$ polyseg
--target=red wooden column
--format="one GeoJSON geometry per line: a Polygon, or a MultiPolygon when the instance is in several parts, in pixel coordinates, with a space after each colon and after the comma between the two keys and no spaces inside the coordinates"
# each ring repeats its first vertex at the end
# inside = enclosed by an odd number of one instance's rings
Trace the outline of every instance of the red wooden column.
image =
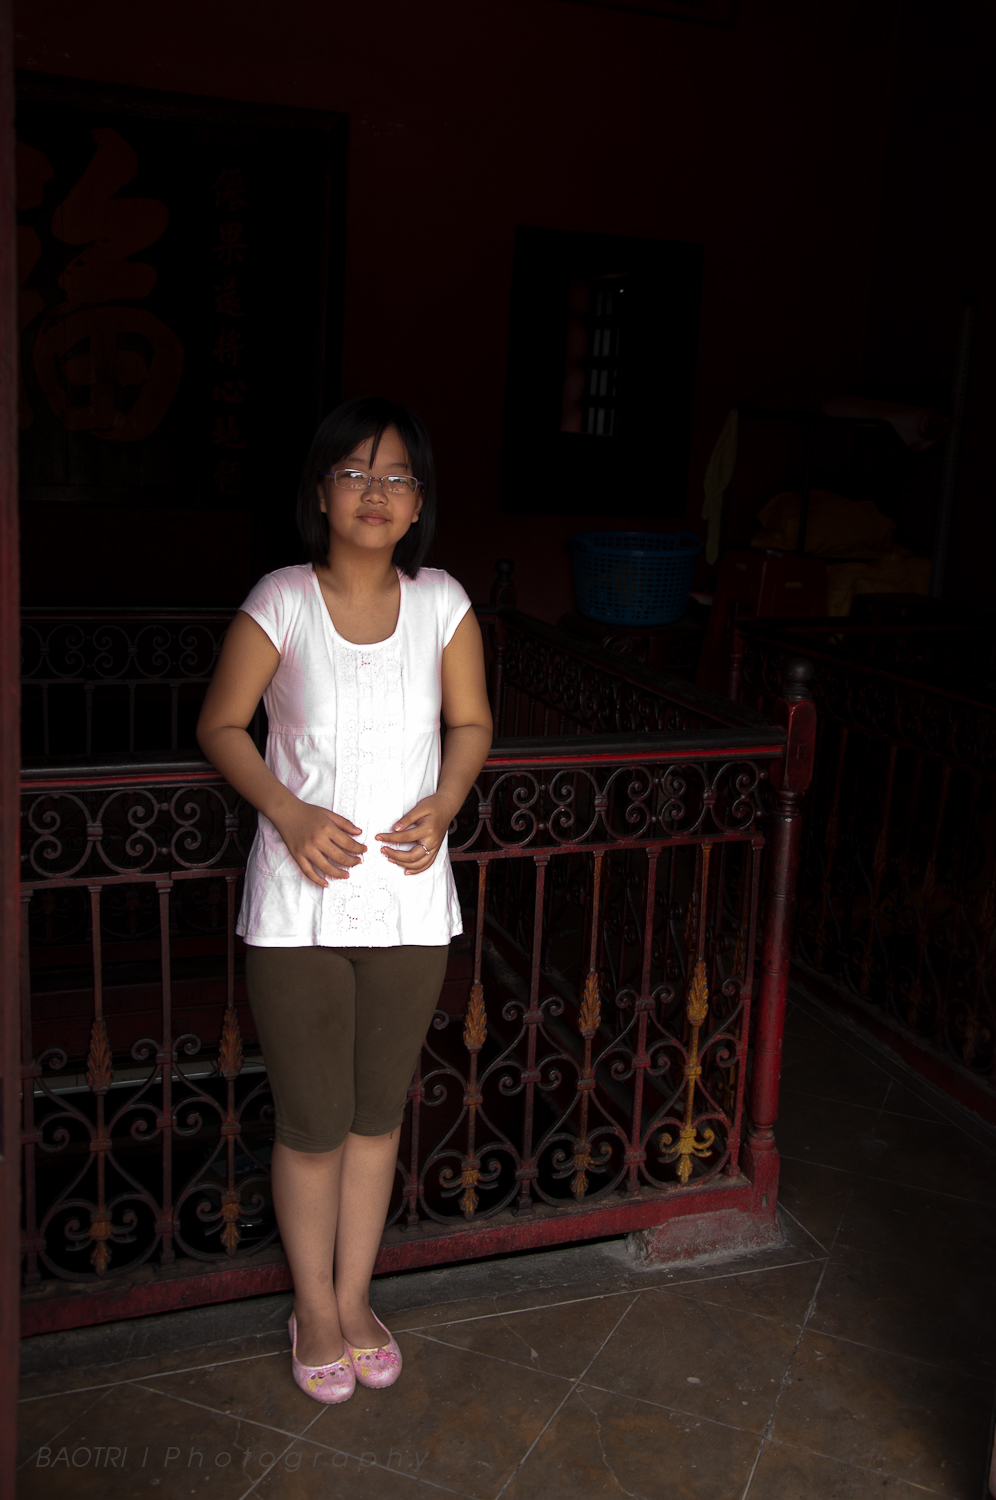
{"type": "Polygon", "coordinates": [[[17,510],[17,381],[13,53],[11,0],[0,0],[0,1090],[0,1348],[5,1353],[0,1365],[0,1497],[15,1495],[16,1413],[19,1336],[19,1038],[18,1031],[19,841],[19,661],[18,628],[19,600],[17,510]]]}
{"type": "Polygon", "coordinates": [[[768,865],[764,907],[761,976],[756,1017],[748,1136],[742,1155],[742,1165],[752,1184],[752,1214],[775,1217],[779,1163],[774,1134],[778,1108],[782,1045],[795,912],[802,825],[801,801],[812,777],[817,716],[807,685],[813,673],[810,662],[793,658],[786,663],[782,692],[771,717],[789,732],[785,761],[772,764],[772,784],[776,800],[767,855],[768,865]]]}

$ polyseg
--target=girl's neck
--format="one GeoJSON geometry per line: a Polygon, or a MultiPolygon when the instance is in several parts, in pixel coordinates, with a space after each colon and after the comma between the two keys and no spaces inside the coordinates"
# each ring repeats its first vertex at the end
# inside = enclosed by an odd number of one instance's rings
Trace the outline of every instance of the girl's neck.
{"type": "Polygon", "coordinates": [[[374,553],[354,552],[331,546],[326,564],[316,570],[323,588],[335,595],[345,598],[371,597],[394,591],[397,587],[398,571],[391,558],[374,553]]]}

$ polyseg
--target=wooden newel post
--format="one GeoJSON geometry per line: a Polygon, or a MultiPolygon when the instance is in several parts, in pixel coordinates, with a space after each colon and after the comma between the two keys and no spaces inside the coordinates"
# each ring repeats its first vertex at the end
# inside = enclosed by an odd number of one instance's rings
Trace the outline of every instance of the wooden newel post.
{"type": "Polygon", "coordinates": [[[783,1031],[791,954],[801,839],[801,801],[812,777],[817,714],[807,685],[812,676],[812,665],[804,659],[792,658],[785,665],[782,693],[774,708],[772,719],[787,730],[786,758],[772,764],[771,782],[777,803],[771,821],[764,909],[761,975],[756,1014],[748,1135],[742,1155],[742,1166],[752,1185],[752,1212],[757,1216],[775,1217],[779,1164],[773,1128],[777,1117],[783,1031]]]}
{"type": "Polygon", "coordinates": [[[507,607],[516,608],[516,591],[513,579],[514,563],[511,559],[503,558],[495,561],[495,578],[492,585],[491,594],[491,603],[497,608],[507,607]]]}
{"type": "Polygon", "coordinates": [[[727,687],[727,696],[734,701],[739,701],[744,651],[744,641],[734,622],[732,634],[732,639],[727,687]]]}
{"type": "MultiPolygon", "coordinates": [[[[489,631],[491,656],[488,678],[489,696],[496,738],[503,733],[504,660],[507,635],[505,624],[497,615],[489,631]]],[[[516,607],[516,591],[512,576],[515,564],[509,559],[497,559],[495,566],[495,577],[491,591],[491,602],[497,610],[516,607]]]]}

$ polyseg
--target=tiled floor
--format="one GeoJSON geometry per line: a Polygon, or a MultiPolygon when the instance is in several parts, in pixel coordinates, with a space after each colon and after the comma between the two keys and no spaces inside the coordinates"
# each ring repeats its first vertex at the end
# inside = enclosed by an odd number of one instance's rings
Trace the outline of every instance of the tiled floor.
{"type": "Polygon", "coordinates": [[[273,1298],[32,1341],[25,1358],[20,1494],[25,1500],[81,1497],[184,1496],[425,1500],[448,1494],[484,1500],[556,1500],[577,1495],[652,1500],[846,1500],[925,1495],[982,1500],[996,1373],[994,1145],[981,1130],[964,1129],[898,1069],[797,1001],[789,1017],[780,1136],[786,1245],[780,1251],[671,1271],[640,1269],[621,1240],[379,1281],[374,1304],[398,1334],[406,1365],[400,1383],[385,1393],[358,1391],[342,1408],[319,1408],[291,1383],[285,1331],[288,1298],[273,1298]]]}

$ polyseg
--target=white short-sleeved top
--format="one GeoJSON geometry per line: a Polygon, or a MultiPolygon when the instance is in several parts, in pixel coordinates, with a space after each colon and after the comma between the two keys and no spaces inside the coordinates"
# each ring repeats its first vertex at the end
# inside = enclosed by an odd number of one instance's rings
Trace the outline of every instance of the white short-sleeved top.
{"type": "Polygon", "coordinates": [[[352,946],[443,945],[463,927],[445,840],[430,870],[412,877],[386,859],[374,838],[437,789],[440,761],[441,653],[471,605],[461,585],[442,570],[421,568],[415,581],[399,572],[401,589],[398,622],[390,638],[367,646],[348,642],[335,630],[312,565],[284,567],[262,578],[241,607],[263,629],[280,654],[280,662],[263,698],[269,726],[265,760],[278,779],[302,800],[341,813],[361,829],[368,852],[345,880],[331,880],[323,890],[303,876],[273,825],[261,815],[249,857],[237,931],[248,944],[258,946],[352,946]]]}

